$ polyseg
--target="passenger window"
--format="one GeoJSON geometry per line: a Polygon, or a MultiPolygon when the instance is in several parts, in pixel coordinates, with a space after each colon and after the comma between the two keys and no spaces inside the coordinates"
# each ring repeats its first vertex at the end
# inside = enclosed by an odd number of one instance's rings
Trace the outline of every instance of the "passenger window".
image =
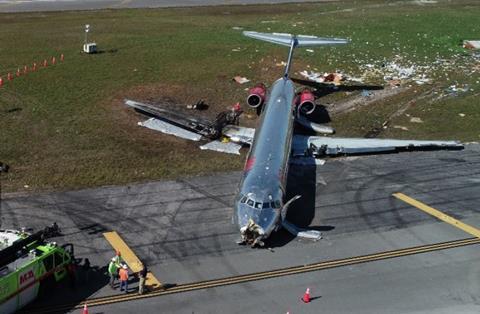
{"type": "Polygon", "coordinates": [[[281,207],[280,202],[281,201],[277,200],[275,202],[275,208],[280,208],[281,207]]]}
{"type": "Polygon", "coordinates": [[[265,202],[264,204],[263,202],[263,209],[269,208],[270,203],[269,202],[265,202]]]}
{"type": "Polygon", "coordinates": [[[262,203],[258,202],[255,203],[255,208],[260,209],[262,208],[262,203]]]}
{"type": "Polygon", "coordinates": [[[272,201],[270,204],[271,208],[276,208],[275,203],[272,201]]]}
{"type": "Polygon", "coordinates": [[[47,272],[53,269],[54,265],[54,258],[53,254],[49,254],[51,255],[46,256],[44,260],[43,261],[45,267],[47,272]]]}
{"type": "Polygon", "coordinates": [[[252,207],[253,207],[254,203],[254,201],[250,199],[248,199],[247,204],[248,205],[252,207]]]}

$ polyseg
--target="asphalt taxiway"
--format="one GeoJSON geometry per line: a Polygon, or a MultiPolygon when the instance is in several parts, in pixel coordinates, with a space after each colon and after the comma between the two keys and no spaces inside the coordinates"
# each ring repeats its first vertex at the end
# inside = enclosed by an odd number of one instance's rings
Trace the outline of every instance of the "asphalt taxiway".
{"type": "Polygon", "coordinates": [[[431,151],[331,159],[322,166],[291,165],[288,191],[290,195],[303,194],[302,198],[290,209],[289,220],[323,231],[323,239],[316,242],[294,238],[282,230],[267,244],[270,249],[254,249],[234,244],[239,235],[231,224],[231,206],[241,172],[234,172],[208,176],[66,192],[29,195],[5,195],[1,204],[1,228],[31,227],[37,229],[56,221],[60,226],[64,235],[55,239],[59,243],[73,242],[77,259],[89,258],[95,269],[88,283],[79,283],[74,291],[66,288],[36,302],[26,311],[35,314],[39,309],[69,311],[82,299],[106,301],[89,310],[98,313],[260,313],[457,313],[478,313],[480,309],[480,256],[478,240],[453,224],[446,223],[392,196],[393,193],[401,192],[475,228],[480,228],[479,202],[480,196],[480,145],[468,145],[462,151],[431,151]],[[106,287],[105,267],[114,252],[102,233],[115,230],[138,256],[168,289],[149,293],[145,299],[134,296],[136,282],[131,283],[131,294],[123,295],[106,287]],[[313,301],[304,305],[299,299],[307,287],[311,289],[313,301]]]}

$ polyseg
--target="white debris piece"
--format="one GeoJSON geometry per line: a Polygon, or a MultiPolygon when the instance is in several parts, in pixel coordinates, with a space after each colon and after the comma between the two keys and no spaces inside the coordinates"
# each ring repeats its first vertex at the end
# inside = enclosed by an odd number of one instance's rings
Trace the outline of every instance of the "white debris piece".
{"type": "Polygon", "coordinates": [[[199,141],[201,139],[201,135],[184,129],[162,120],[154,118],[151,118],[143,122],[138,122],[138,125],[167,134],[175,135],[175,136],[186,139],[195,141],[199,141]]]}
{"type": "Polygon", "coordinates": [[[404,126],[396,125],[394,125],[393,128],[398,129],[405,130],[403,131],[408,131],[408,128],[404,126]]]}
{"type": "Polygon", "coordinates": [[[477,50],[475,49],[480,49],[480,40],[464,40],[463,45],[463,47],[468,49],[472,49],[477,50]]]}
{"type": "Polygon", "coordinates": [[[232,79],[235,81],[240,84],[243,84],[246,83],[251,81],[245,77],[237,76],[236,76],[232,79]]]}
{"type": "Polygon", "coordinates": [[[238,144],[231,142],[226,142],[226,143],[218,141],[213,141],[201,146],[200,145],[200,149],[205,150],[211,150],[226,153],[235,154],[240,155],[240,149],[242,146],[238,144]]]}
{"type": "Polygon", "coordinates": [[[410,122],[415,123],[423,123],[423,120],[421,118],[417,117],[412,117],[410,120],[410,122]]]}

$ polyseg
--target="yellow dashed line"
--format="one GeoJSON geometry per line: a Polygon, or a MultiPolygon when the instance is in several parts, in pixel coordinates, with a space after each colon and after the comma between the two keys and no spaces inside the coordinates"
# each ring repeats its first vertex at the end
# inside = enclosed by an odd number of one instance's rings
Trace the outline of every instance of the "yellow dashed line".
{"type": "MultiPolygon", "coordinates": [[[[114,249],[120,251],[122,258],[131,270],[136,273],[142,270],[143,266],[142,262],[140,260],[118,234],[117,232],[114,231],[110,232],[103,233],[104,236],[114,249]]],[[[152,288],[157,288],[161,286],[161,284],[151,272],[148,272],[146,279],[145,286],[152,288]]]]}
{"type": "Polygon", "coordinates": [[[441,220],[462,230],[476,237],[480,238],[480,230],[474,227],[464,223],[452,217],[445,214],[438,210],[433,208],[410,197],[402,193],[394,193],[393,196],[421,210],[441,220]]]}

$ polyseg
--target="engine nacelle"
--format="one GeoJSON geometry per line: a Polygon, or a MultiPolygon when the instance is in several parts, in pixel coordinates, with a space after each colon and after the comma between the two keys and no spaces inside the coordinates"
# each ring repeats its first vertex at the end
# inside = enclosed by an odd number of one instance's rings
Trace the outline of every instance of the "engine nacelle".
{"type": "Polygon", "coordinates": [[[262,106],[265,100],[266,94],[266,88],[264,84],[260,83],[249,89],[249,95],[247,98],[247,103],[250,107],[254,108],[258,108],[262,106]]]}
{"type": "Polygon", "coordinates": [[[299,113],[306,115],[308,115],[314,112],[316,106],[315,103],[315,98],[313,94],[310,90],[306,89],[299,94],[298,98],[298,102],[297,109],[299,113]]]}

